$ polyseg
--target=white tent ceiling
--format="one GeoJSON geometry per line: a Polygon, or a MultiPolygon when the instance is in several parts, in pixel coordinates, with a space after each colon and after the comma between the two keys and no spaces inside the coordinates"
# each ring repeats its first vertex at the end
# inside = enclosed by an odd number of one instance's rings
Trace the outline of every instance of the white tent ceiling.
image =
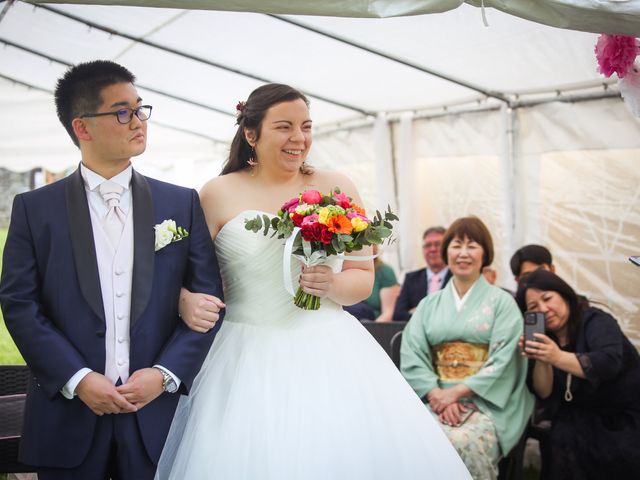
{"type": "MultiPolygon", "coordinates": [[[[75,5],[34,6],[16,1],[0,22],[0,75],[50,92],[67,65],[97,58],[113,59],[132,69],[141,85],[228,113],[224,114],[142,89],[144,99],[154,105],[153,121],[228,142],[234,128],[233,112],[236,102],[264,81],[287,82],[310,94],[315,125],[325,126],[364,116],[363,112],[393,112],[488,99],[482,93],[264,14],[113,6],[75,5]],[[161,48],[134,42],[133,37],[161,48]],[[318,96],[352,108],[317,99],[318,96]],[[105,33],[100,26],[117,33],[105,33]],[[253,78],[229,70],[247,73],[253,78]]],[[[545,26],[490,9],[486,12],[490,27],[484,27],[480,9],[464,4],[459,8],[441,14],[379,19],[323,17],[286,17],[428,70],[453,78],[487,92],[495,92],[513,99],[517,93],[554,91],[585,85],[600,85],[604,80],[596,71],[593,47],[597,35],[545,26]]],[[[157,4],[186,4],[190,2],[153,2],[157,4]]],[[[459,2],[431,2],[450,6],[459,2]]]]}

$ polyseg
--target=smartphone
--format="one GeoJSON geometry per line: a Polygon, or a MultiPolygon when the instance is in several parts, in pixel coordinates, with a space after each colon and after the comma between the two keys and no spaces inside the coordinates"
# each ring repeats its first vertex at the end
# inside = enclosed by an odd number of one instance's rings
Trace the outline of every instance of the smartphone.
{"type": "Polygon", "coordinates": [[[543,312],[535,311],[526,311],[524,315],[524,335],[525,345],[527,341],[537,341],[535,337],[534,338],[534,333],[538,333],[545,334],[545,320],[543,312]]]}
{"type": "Polygon", "coordinates": [[[630,256],[629,259],[631,262],[637,266],[640,266],[640,256],[630,256]]]}

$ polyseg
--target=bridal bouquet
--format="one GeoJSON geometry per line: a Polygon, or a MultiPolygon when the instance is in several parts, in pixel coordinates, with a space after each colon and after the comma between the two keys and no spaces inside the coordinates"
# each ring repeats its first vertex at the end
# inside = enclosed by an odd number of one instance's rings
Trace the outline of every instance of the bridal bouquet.
{"type": "MultiPolygon", "coordinates": [[[[365,246],[383,243],[384,239],[392,235],[392,221],[399,219],[388,207],[383,216],[378,210],[373,218],[367,217],[364,209],[358,205],[336,187],[327,195],[315,190],[306,190],[299,195],[285,202],[274,218],[264,214],[245,220],[245,228],[256,233],[262,230],[265,236],[272,229],[272,236],[286,240],[285,257],[288,251],[307,266],[319,265],[325,263],[328,256],[342,254],[360,250],[365,246]]],[[[294,299],[295,305],[306,310],[317,310],[320,305],[320,298],[304,292],[299,286],[294,299]]],[[[350,257],[349,260],[359,259],[368,260],[373,257],[350,257]]]]}

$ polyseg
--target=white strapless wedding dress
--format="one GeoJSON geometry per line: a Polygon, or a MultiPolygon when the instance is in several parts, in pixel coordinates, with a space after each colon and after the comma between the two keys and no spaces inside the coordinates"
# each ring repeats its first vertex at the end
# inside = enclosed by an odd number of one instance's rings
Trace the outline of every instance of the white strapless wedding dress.
{"type": "Polygon", "coordinates": [[[246,210],[228,222],[217,235],[215,245],[224,285],[226,316],[189,396],[182,396],[160,463],[157,478],[231,480],[332,480],[471,479],[464,464],[437,423],[401,375],[385,352],[357,320],[332,301],[323,298],[319,311],[304,311],[295,306],[284,286],[282,269],[283,241],[244,230],[244,220],[262,212],[246,210]]]}

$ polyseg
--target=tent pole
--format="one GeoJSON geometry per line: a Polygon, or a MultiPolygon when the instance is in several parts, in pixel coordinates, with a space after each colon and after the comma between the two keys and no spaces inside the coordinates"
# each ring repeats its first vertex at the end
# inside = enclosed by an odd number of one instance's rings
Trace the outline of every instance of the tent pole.
{"type": "MultiPolygon", "coordinates": [[[[214,143],[220,143],[218,144],[228,145],[229,141],[223,141],[194,131],[157,121],[153,119],[153,123],[160,126],[192,135],[205,139],[214,143]]],[[[3,79],[30,89],[41,91],[48,94],[53,95],[54,92],[45,88],[39,87],[14,78],[5,75],[0,72],[0,79],[3,79]]]]}
{"type": "MultiPolygon", "coordinates": [[[[220,109],[216,107],[175,95],[171,93],[159,90],[136,82],[136,86],[151,92],[186,103],[227,116],[236,117],[233,113],[220,109]]],[[[73,66],[73,64],[64,60],[50,56],[38,51],[13,42],[2,37],[0,37],[0,43],[4,44],[56,63],[69,67],[73,66]]]]}
{"type": "MultiPolygon", "coordinates": [[[[272,83],[275,81],[209,60],[189,53],[155,43],[140,37],[133,36],[79,17],[45,5],[35,3],[28,1],[34,6],[83,24],[100,31],[127,39],[137,43],[201,63],[210,66],[246,77],[264,83],[272,83]]],[[[368,111],[356,106],[322,96],[311,92],[305,91],[307,95],[316,99],[350,110],[355,111],[363,115],[375,115],[375,113],[368,111]]]]}
{"type": "Polygon", "coordinates": [[[480,93],[488,97],[495,98],[508,104],[509,100],[503,93],[485,89],[481,87],[465,81],[425,67],[401,58],[397,57],[391,55],[345,38],[316,28],[280,15],[270,14],[264,14],[270,17],[329,38],[356,48],[403,65],[422,72],[480,93]]]}
{"type": "Polygon", "coordinates": [[[7,0],[6,4],[5,5],[0,13],[0,22],[2,22],[2,21],[9,9],[13,6],[14,2],[14,0],[7,0]]]}

